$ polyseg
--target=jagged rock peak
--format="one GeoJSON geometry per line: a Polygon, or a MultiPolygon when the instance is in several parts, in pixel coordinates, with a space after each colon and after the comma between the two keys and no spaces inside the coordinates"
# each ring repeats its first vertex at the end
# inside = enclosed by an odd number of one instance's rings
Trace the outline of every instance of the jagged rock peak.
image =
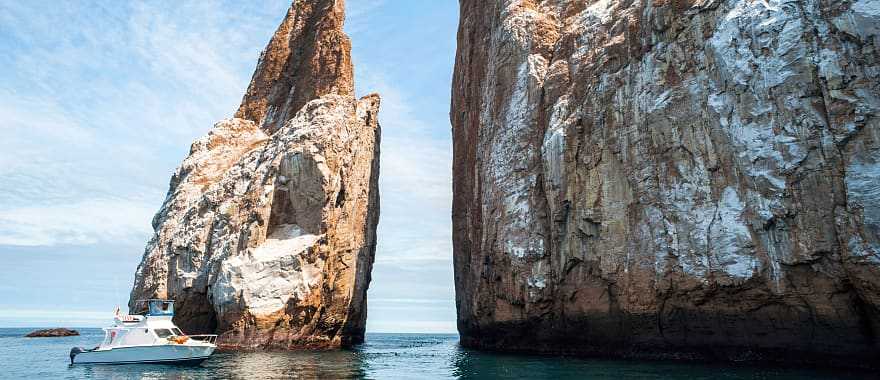
{"type": "Polygon", "coordinates": [[[309,101],[327,94],[354,96],[353,69],[350,55],[351,42],[343,30],[345,14],[345,0],[295,0],[281,24],[262,53],[248,89],[235,116],[252,121],[269,133],[278,129],[309,101]]]}

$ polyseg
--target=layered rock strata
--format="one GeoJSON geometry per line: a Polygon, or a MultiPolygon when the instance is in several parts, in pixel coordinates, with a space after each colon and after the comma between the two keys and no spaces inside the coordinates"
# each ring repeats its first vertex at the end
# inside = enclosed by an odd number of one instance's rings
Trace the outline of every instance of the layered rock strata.
{"type": "Polygon", "coordinates": [[[227,348],[324,348],[344,346],[363,341],[366,316],[366,296],[375,249],[379,211],[378,192],[379,154],[378,95],[371,95],[358,100],[353,95],[350,42],[342,31],[345,4],[341,0],[295,1],[262,56],[236,118],[218,122],[206,136],[194,142],[189,155],[173,175],[166,200],[152,221],[155,231],[137,271],[130,302],[147,298],[166,298],[176,300],[175,322],[187,333],[221,333],[218,344],[227,348]]]}
{"type": "Polygon", "coordinates": [[[453,235],[458,325],[463,345],[481,348],[626,356],[803,361],[819,359],[826,363],[877,367],[880,338],[880,7],[877,1],[688,0],[684,1],[462,0],[451,114],[454,143],[453,235]]]}

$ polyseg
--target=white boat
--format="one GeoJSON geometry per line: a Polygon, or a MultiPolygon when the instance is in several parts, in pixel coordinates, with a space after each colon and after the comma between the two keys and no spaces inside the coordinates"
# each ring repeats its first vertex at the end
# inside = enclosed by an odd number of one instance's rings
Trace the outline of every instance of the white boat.
{"type": "Polygon", "coordinates": [[[114,326],[103,329],[106,335],[100,345],[92,349],[77,347],[70,350],[71,364],[131,364],[138,363],[199,364],[210,357],[216,348],[216,335],[186,335],[171,321],[174,314],[173,300],[150,300],[138,301],[138,305],[145,305],[145,313],[136,315],[120,315],[118,308],[114,320],[114,326]]]}

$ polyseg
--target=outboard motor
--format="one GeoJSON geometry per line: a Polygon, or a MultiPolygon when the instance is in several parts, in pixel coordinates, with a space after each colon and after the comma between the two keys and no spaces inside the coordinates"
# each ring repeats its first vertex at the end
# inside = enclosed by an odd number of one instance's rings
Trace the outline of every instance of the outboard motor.
{"type": "Polygon", "coordinates": [[[70,359],[71,365],[74,364],[74,360],[75,356],[81,353],[86,351],[87,350],[81,347],[75,347],[71,349],[70,354],[70,359]]]}

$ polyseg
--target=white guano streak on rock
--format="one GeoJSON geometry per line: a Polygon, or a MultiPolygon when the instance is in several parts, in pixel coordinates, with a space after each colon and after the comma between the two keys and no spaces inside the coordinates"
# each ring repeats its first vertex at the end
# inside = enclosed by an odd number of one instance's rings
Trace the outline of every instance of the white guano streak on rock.
{"type": "Polygon", "coordinates": [[[244,254],[227,259],[222,265],[218,280],[213,290],[214,301],[219,305],[223,305],[243,302],[254,316],[268,315],[283,309],[291,297],[305,298],[312,288],[319,283],[324,261],[316,260],[310,263],[305,256],[310,248],[320,239],[319,235],[304,234],[300,227],[295,225],[282,225],[259,246],[249,250],[244,254]]]}
{"type": "Polygon", "coordinates": [[[733,277],[746,279],[753,275],[756,265],[756,261],[749,248],[751,238],[749,230],[742,220],[742,214],[745,207],[734,187],[726,187],[721,195],[709,235],[710,251],[723,271],[733,277]]]}
{"type": "MultiPolygon", "coordinates": [[[[775,1],[763,2],[741,0],[733,2],[733,7],[719,24],[709,43],[711,52],[718,58],[721,81],[710,83],[709,106],[720,115],[720,123],[734,144],[739,160],[738,165],[752,180],[745,198],[748,208],[765,223],[770,222],[776,212],[783,212],[782,198],[787,186],[785,175],[798,167],[808,158],[810,134],[816,133],[814,125],[823,123],[821,116],[810,116],[813,108],[809,101],[801,98],[808,94],[788,93],[782,98],[773,90],[778,87],[797,89],[813,65],[832,89],[840,84],[842,73],[837,52],[813,47],[805,37],[816,32],[807,28],[800,4],[775,1]]],[[[792,259],[790,243],[787,234],[771,230],[758,232],[768,255],[770,274],[777,291],[781,290],[782,263],[792,259]]],[[[817,22],[818,33],[827,33],[823,23],[817,22]]]]}
{"type": "Polygon", "coordinates": [[[554,211],[560,200],[558,194],[559,190],[565,182],[564,173],[564,155],[566,144],[566,119],[569,113],[569,103],[568,96],[566,95],[557,101],[553,108],[547,130],[545,133],[542,145],[542,157],[544,180],[547,185],[547,196],[550,207],[554,211]]]}
{"type": "MultiPolygon", "coordinates": [[[[843,13],[833,21],[838,28],[852,35],[865,39],[871,36],[877,37],[880,36],[880,0],[859,0],[852,3],[850,7],[851,12],[847,12],[843,13]]],[[[875,43],[879,42],[875,38],[875,43]]]]}
{"type": "MultiPolygon", "coordinates": [[[[851,162],[847,167],[845,180],[847,187],[848,200],[851,208],[862,208],[864,221],[869,233],[880,230],[880,207],[876,201],[880,196],[880,159],[880,152],[875,151],[871,156],[851,162]]],[[[874,243],[857,244],[851,241],[850,246],[856,249],[858,245],[866,246],[870,249],[860,248],[856,250],[863,256],[872,257],[880,262],[880,244],[874,243]]]]}
{"type": "MultiPolygon", "coordinates": [[[[484,110],[481,114],[481,122],[485,125],[494,125],[499,122],[503,125],[487,129],[496,131],[490,143],[489,159],[487,171],[490,186],[486,186],[484,197],[490,199],[499,193],[504,202],[501,204],[505,222],[499,226],[502,235],[507,237],[502,247],[507,253],[519,258],[529,255],[543,255],[544,249],[543,238],[535,234],[533,217],[530,205],[530,192],[536,187],[537,178],[535,174],[522,174],[528,172],[528,164],[538,153],[528,140],[535,122],[534,99],[530,99],[542,85],[549,64],[541,55],[525,53],[519,64],[512,94],[504,109],[502,120],[497,121],[489,115],[488,110],[494,107],[493,101],[494,97],[493,86],[486,86],[483,96],[484,110]]],[[[530,21],[531,12],[513,12],[511,17],[504,20],[504,25],[514,32],[493,35],[493,47],[507,43],[521,44],[522,50],[527,51],[528,40],[522,31],[530,21]],[[505,36],[513,40],[506,40],[499,36],[505,36]]],[[[484,214],[491,217],[492,213],[487,210],[484,214]]]]}
{"type": "MultiPolygon", "coordinates": [[[[807,47],[803,40],[804,29],[797,9],[790,5],[783,6],[777,1],[738,1],[718,26],[710,41],[713,52],[719,58],[721,73],[730,78],[737,87],[759,89],[751,95],[755,103],[748,114],[740,114],[740,109],[733,107],[733,97],[722,93],[709,94],[708,103],[721,117],[721,123],[740,148],[740,157],[745,160],[747,173],[753,177],[765,179],[779,191],[785,189],[785,180],[772,173],[789,169],[806,157],[806,153],[800,146],[799,136],[790,134],[791,126],[777,120],[771,111],[775,109],[769,90],[783,83],[794,75],[791,65],[798,64],[806,55],[807,47]],[[771,54],[760,54],[761,48],[771,54]],[[753,72],[752,67],[760,68],[758,72],[753,72]]],[[[724,88],[724,83],[715,83],[716,88],[724,88]]]]}

